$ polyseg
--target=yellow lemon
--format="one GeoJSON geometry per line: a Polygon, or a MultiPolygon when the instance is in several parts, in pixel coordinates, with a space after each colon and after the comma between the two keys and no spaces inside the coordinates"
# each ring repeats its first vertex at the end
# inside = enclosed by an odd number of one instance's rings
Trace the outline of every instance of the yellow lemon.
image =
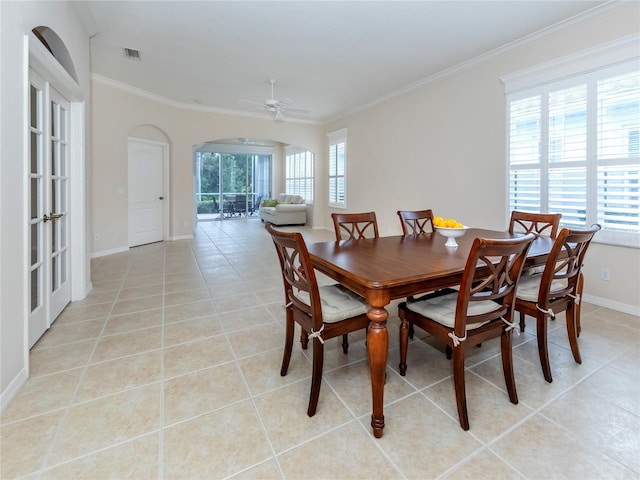
{"type": "Polygon", "coordinates": [[[441,226],[441,225],[443,221],[443,217],[439,216],[435,216],[433,220],[433,224],[436,226],[441,226]]]}

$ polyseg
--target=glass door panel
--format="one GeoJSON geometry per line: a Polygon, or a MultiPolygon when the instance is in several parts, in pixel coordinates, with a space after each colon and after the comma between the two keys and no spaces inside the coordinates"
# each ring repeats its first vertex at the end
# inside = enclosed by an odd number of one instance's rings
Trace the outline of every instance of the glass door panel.
{"type": "Polygon", "coordinates": [[[51,187],[50,197],[51,247],[51,322],[56,318],[70,301],[70,284],[68,280],[69,258],[67,253],[69,248],[68,241],[68,184],[69,180],[66,174],[68,170],[68,140],[69,104],[57,91],[51,89],[51,167],[50,183],[51,187]]]}
{"type": "Polygon", "coordinates": [[[254,202],[255,210],[259,210],[259,204],[262,199],[271,197],[271,193],[270,189],[271,183],[271,155],[255,155],[253,159],[253,180],[254,202]]]}
{"type": "Polygon", "coordinates": [[[46,280],[49,276],[44,273],[46,268],[45,259],[45,206],[44,202],[46,185],[45,180],[45,109],[45,96],[46,84],[40,76],[31,71],[30,78],[29,132],[30,136],[29,149],[29,208],[28,229],[30,250],[28,270],[30,301],[30,309],[28,329],[29,347],[33,345],[49,326],[48,310],[45,302],[46,280]]]}
{"type": "Polygon", "coordinates": [[[223,200],[223,212],[227,217],[234,216],[240,212],[240,209],[236,202],[240,199],[236,198],[243,193],[243,189],[245,177],[245,172],[244,163],[237,155],[225,153],[221,155],[221,193],[223,200]]]}

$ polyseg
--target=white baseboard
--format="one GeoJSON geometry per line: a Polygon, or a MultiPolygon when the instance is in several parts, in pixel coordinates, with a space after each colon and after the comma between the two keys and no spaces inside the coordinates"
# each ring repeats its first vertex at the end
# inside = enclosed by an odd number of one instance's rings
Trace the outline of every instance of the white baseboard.
{"type": "Polygon", "coordinates": [[[80,297],[74,296],[72,292],[71,301],[74,302],[83,300],[89,295],[93,288],[92,282],[88,282],[90,283],[85,287],[84,292],[82,292],[80,297]]]}
{"type": "Polygon", "coordinates": [[[18,374],[10,383],[7,387],[0,395],[0,413],[4,412],[5,409],[11,402],[19,392],[24,385],[28,379],[28,372],[27,368],[23,368],[18,374]]]}
{"type": "Polygon", "coordinates": [[[120,247],[115,249],[99,251],[98,252],[94,252],[91,254],[91,258],[96,258],[109,255],[120,253],[124,252],[129,251],[130,248],[128,246],[126,247],[120,247]]]}
{"type": "MultiPolygon", "coordinates": [[[[113,249],[94,252],[91,254],[91,258],[97,258],[109,255],[125,252],[130,250],[130,247],[121,247],[113,249]]],[[[172,237],[167,241],[172,241],[188,239],[194,239],[193,234],[186,235],[181,235],[172,237]]]]}
{"type": "Polygon", "coordinates": [[[591,295],[584,295],[583,298],[584,302],[618,311],[632,315],[640,317],[640,307],[613,301],[605,298],[591,295]]]}

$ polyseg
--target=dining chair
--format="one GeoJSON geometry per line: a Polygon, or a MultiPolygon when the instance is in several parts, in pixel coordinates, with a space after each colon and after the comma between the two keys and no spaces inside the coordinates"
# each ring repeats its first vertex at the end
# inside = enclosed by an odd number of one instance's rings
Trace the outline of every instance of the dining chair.
{"type": "MultiPolygon", "coordinates": [[[[509,226],[509,233],[528,233],[532,232],[536,235],[543,235],[555,239],[559,228],[559,224],[562,216],[561,214],[551,214],[527,212],[514,210],[511,214],[509,226]]],[[[533,275],[542,273],[544,266],[532,266],[524,269],[522,275],[533,275]]],[[[521,331],[525,332],[525,315],[520,312],[519,317],[521,331]]]]}
{"type": "Polygon", "coordinates": [[[399,216],[403,232],[403,235],[412,234],[416,235],[431,232],[433,231],[433,213],[431,209],[426,210],[412,211],[397,211],[397,215],[399,216]]]}
{"type": "Polygon", "coordinates": [[[303,237],[299,232],[283,232],[275,229],[268,223],[265,228],[272,237],[281,267],[285,297],[286,321],[285,346],[280,374],[284,377],[287,373],[292,351],[295,322],[301,326],[303,334],[302,348],[307,349],[307,340],[313,340],[312,375],[310,397],[307,413],[310,418],[316,413],[322,377],[325,341],[338,336],[342,336],[343,353],[348,353],[348,334],[368,327],[369,321],[367,314],[368,306],[363,299],[346,288],[338,284],[318,286],[314,268],[303,237]]]}
{"type": "Polygon", "coordinates": [[[565,311],[567,332],[572,353],[576,363],[582,364],[578,343],[578,337],[580,333],[580,312],[579,307],[583,283],[582,268],[586,252],[594,235],[601,228],[597,223],[587,229],[562,229],[556,238],[541,275],[523,276],[516,293],[515,309],[522,315],[530,315],[536,319],[536,333],[539,356],[545,380],[551,384],[552,380],[547,343],[547,317],[554,319],[558,313],[565,311]]]}
{"type": "Polygon", "coordinates": [[[333,213],[332,216],[337,241],[344,239],[342,233],[346,233],[348,240],[370,238],[379,238],[379,235],[375,211],[365,213],[333,213]]]}
{"type": "Polygon", "coordinates": [[[247,196],[245,195],[236,195],[234,205],[234,212],[240,216],[246,216],[247,214],[247,196]]]}
{"type": "Polygon", "coordinates": [[[528,233],[532,232],[537,235],[544,235],[554,239],[556,238],[558,232],[560,220],[562,216],[561,214],[549,214],[525,212],[514,210],[511,214],[509,226],[509,233],[515,233],[519,232],[528,233]]]}
{"type": "Polygon", "coordinates": [[[250,214],[251,217],[255,212],[259,211],[262,199],[264,195],[260,194],[255,197],[255,201],[251,207],[250,214]]]}
{"type": "MultiPolygon", "coordinates": [[[[410,234],[417,235],[435,231],[433,230],[433,213],[431,209],[426,210],[410,211],[397,211],[403,232],[403,236],[410,234]]],[[[414,334],[414,329],[411,323],[409,325],[409,338],[413,340],[414,334]]],[[[408,296],[407,301],[414,301],[414,296],[408,296]]]]}
{"type": "Polygon", "coordinates": [[[503,370],[509,398],[512,404],[518,403],[512,358],[512,330],[518,326],[513,321],[513,310],[516,290],[527,253],[535,236],[529,233],[525,236],[513,239],[497,239],[475,238],[466,262],[459,291],[446,289],[425,296],[413,302],[404,302],[399,305],[400,329],[400,375],[405,376],[407,368],[408,334],[409,322],[421,328],[449,346],[453,352],[453,371],[455,394],[460,425],[465,430],[469,430],[465,381],[465,349],[493,338],[500,337],[503,370]]]}

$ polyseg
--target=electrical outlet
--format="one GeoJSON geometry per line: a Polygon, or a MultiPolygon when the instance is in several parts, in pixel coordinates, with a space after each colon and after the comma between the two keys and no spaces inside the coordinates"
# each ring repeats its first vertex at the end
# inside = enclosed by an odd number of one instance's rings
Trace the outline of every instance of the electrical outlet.
{"type": "Polygon", "coordinates": [[[601,279],[604,281],[610,281],[610,271],[608,268],[604,267],[602,268],[601,269],[601,279]]]}

